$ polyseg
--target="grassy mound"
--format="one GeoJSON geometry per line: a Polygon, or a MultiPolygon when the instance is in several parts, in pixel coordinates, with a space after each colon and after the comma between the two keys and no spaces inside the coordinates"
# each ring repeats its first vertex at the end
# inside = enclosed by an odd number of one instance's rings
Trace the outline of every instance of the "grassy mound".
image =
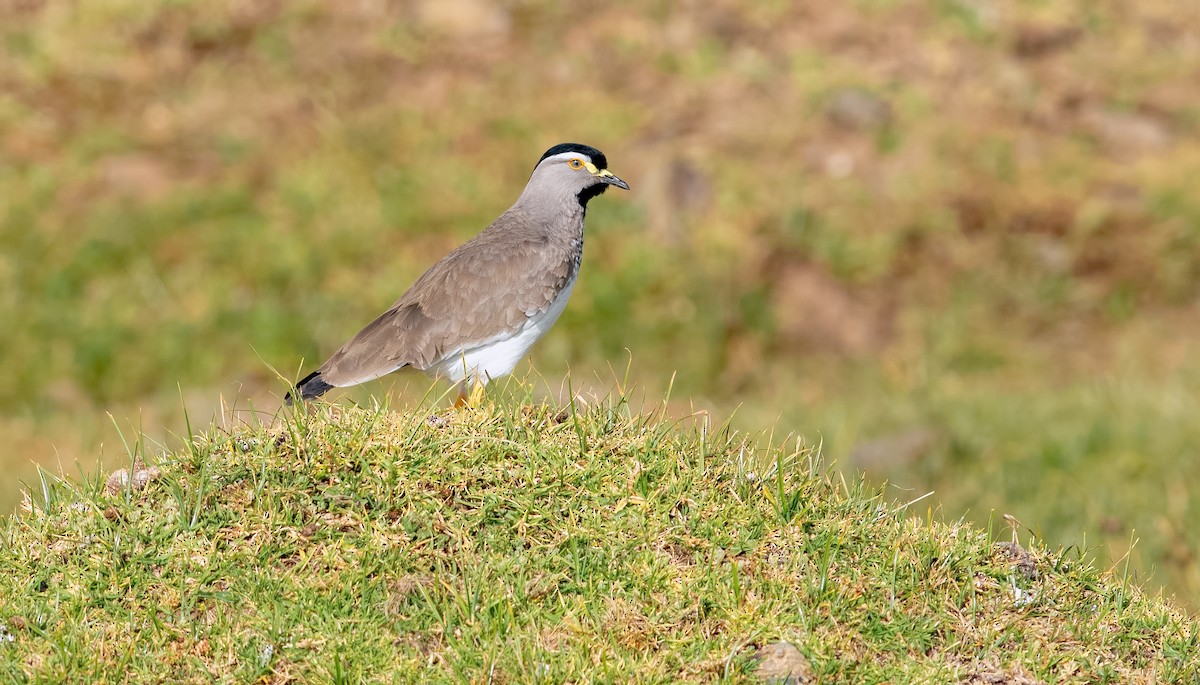
{"type": "Polygon", "coordinates": [[[1019,546],[967,525],[914,518],[881,493],[831,478],[810,449],[768,444],[699,423],[680,426],[637,415],[618,403],[581,411],[494,406],[438,414],[326,407],[263,427],[211,432],[126,479],[45,480],[23,513],[0,523],[0,678],[6,682],[754,682],[756,648],[783,639],[799,647],[820,682],[1180,682],[1200,678],[1200,629],[1174,608],[1067,552],[1019,546]]]}

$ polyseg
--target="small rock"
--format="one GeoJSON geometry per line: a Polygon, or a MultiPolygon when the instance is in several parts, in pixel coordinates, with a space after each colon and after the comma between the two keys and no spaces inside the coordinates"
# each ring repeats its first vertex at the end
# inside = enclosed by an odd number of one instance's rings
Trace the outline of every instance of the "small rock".
{"type": "Polygon", "coordinates": [[[574,412],[570,403],[563,407],[558,413],[554,415],[553,420],[557,423],[561,424],[571,419],[575,413],[584,413],[590,404],[581,395],[577,395],[574,399],[574,412]]]}
{"type": "Polygon", "coordinates": [[[1170,146],[1173,138],[1171,131],[1162,118],[1147,112],[1125,111],[1099,106],[1092,106],[1084,109],[1081,115],[1081,124],[1109,151],[1117,155],[1134,156],[1160,151],[1170,146]]]}
{"type": "Polygon", "coordinates": [[[1029,248],[1033,257],[1043,269],[1052,274],[1066,274],[1072,265],[1073,255],[1071,248],[1060,239],[1053,236],[1031,236],[1029,240],[1029,248]]]}
{"type": "Polygon", "coordinates": [[[781,641],[761,647],[756,653],[754,659],[760,662],[754,674],[770,685],[800,685],[813,681],[811,666],[798,648],[790,643],[781,641]]]}
{"type": "Polygon", "coordinates": [[[153,466],[146,467],[140,460],[136,460],[133,466],[131,475],[129,469],[122,468],[112,473],[106,481],[106,490],[111,494],[118,494],[127,486],[135,491],[143,489],[148,483],[160,477],[161,473],[160,468],[153,466]]]}
{"type": "Polygon", "coordinates": [[[1018,673],[1008,673],[996,670],[984,670],[969,674],[963,682],[963,685],[1035,685],[1037,681],[1018,673]]]}
{"type": "Polygon", "coordinates": [[[111,494],[117,494],[129,481],[129,474],[127,469],[122,468],[112,473],[106,481],[106,490],[111,494]]]}
{"type": "Polygon", "coordinates": [[[1040,573],[1037,568],[1033,556],[1018,544],[1014,542],[1000,542],[995,546],[1006,553],[1015,570],[1026,579],[1031,580],[1036,580],[1040,577],[1040,573]]]}
{"type": "Polygon", "coordinates": [[[161,471],[156,467],[152,466],[148,468],[135,469],[132,480],[132,486],[134,490],[139,490],[145,487],[149,482],[158,478],[161,476],[161,471]]]}
{"type": "Polygon", "coordinates": [[[825,111],[827,117],[835,124],[843,128],[862,131],[876,129],[891,123],[893,116],[891,105],[885,100],[871,92],[861,88],[842,88],[832,94],[825,111]]]}

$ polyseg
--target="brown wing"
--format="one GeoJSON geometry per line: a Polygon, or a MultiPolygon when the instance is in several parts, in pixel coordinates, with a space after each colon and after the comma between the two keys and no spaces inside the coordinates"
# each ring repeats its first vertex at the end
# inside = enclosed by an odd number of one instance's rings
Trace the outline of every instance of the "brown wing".
{"type": "Polygon", "coordinates": [[[409,365],[424,371],[459,349],[468,348],[519,328],[529,316],[545,310],[568,282],[575,267],[569,245],[561,245],[544,236],[498,231],[493,226],[442,259],[427,271],[390,309],[361,330],[316,372],[322,381],[338,388],[363,383],[409,365]]]}

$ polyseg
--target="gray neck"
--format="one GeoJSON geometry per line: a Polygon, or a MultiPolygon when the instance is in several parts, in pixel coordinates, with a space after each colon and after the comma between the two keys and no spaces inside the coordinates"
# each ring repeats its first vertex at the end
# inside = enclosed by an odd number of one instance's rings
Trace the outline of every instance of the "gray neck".
{"type": "Polygon", "coordinates": [[[533,193],[527,188],[509,211],[523,216],[530,226],[553,241],[561,240],[568,241],[577,239],[582,240],[585,212],[584,208],[573,195],[549,197],[540,193],[533,193]]]}
{"type": "Polygon", "coordinates": [[[525,227],[535,237],[557,247],[570,261],[569,280],[573,282],[577,274],[582,257],[584,237],[584,225],[585,209],[573,195],[558,195],[552,200],[543,195],[529,193],[528,188],[506,214],[522,217],[517,224],[525,227]]]}

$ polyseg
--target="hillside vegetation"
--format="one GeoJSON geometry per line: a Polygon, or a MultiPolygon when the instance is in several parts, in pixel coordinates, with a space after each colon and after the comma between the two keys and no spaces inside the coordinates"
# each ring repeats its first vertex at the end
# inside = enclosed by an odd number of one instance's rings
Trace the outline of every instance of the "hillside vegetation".
{"type": "MultiPolygon", "coordinates": [[[[20,482],[36,480],[35,462],[54,470],[124,458],[111,421],[156,436],[185,433],[182,406],[206,424],[223,395],[273,409],[282,395],[275,373],[305,374],[392,302],[429,265],[499,215],[517,196],[540,152],[568,139],[599,146],[632,189],[592,203],[580,282],[558,326],[534,349],[530,367],[555,387],[568,369],[603,395],[610,368],[631,365],[631,382],[660,397],[674,378],[675,417],[698,407],[752,429],[777,423],[818,442],[851,480],[891,481],[980,526],[1002,511],[1028,521],[1053,545],[1081,545],[1200,608],[1200,398],[1200,4],[1194,0],[852,0],[820,3],[779,0],[505,0],[12,0],[0,3],[0,465],[0,513],[14,511],[20,482]]],[[[353,391],[351,398],[414,402],[427,386],[404,375],[353,391]]]]}
{"type": "Polygon", "coordinates": [[[93,476],[74,483],[45,476],[21,514],[0,522],[0,681],[9,682],[283,682],[387,683],[755,682],[755,650],[781,639],[798,647],[804,660],[799,674],[822,682],[1137,683],[1188,682],[1200,677],[1200,635],[1194,622],[1117,574],[1100,572],[1072,551],[1029,544],[1003,524],[982,529],[924,514],[916,518],[884,492],[830,475],[814,450],[793,441],[751,439],[697,417],[680,425],[633,413],[620,401],[586,409],[495,405],[436,414],[327,406],[266,425],[211,431],[158,458],[131,446],[131,478],[93,476]]]}

